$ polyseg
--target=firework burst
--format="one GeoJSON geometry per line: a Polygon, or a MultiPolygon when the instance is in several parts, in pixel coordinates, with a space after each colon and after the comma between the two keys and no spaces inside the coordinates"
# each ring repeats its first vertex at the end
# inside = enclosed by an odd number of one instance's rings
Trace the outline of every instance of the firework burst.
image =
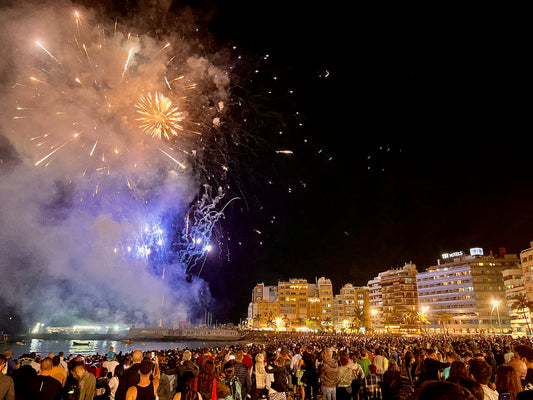
{"type": "Polygon", "coordinates": [[[160,93],[156,93],[152,96],[149,92],[147,96],[142,96],[136,106],[137,111],[141,116],[136,120],[140,121],[140,128],[145,132],[153,137],[171,139],[171,136],[177,136],[179,131],[183,131],[184,127],[180,124],[184,119],[183,112],[180,112],[178,107],[173,105],[172,101],[160,93]]]}
{"type": "MultiPolygon", "coordinates": [[[[167,165],[166,171],[185,169],[188,160],[204,148],[202,138],[220,118],[223,107],[216,107],[211,104],[222,104],[226,100],[213,90],[213,98],[195,93],[206,91],[201,85],[212,85],[212,66],[205,59],[190,54],[184,57],[187,45],[178,38],[160,43],[151,36],[131,33],[116,22],[108,27],[93,24],[90,16],[85,20],[82,12],[74,11],[71,23],[64,26],[64,34],[55,41],[47,40],[45,34],[30,43],[27,62],[30,66],[26,76],[21,75],[13,86],[17,101],[12,119],[19,125],[13,130],[31,132],[33,136],[24,138],[33,145],[32,163],[37,167],[67,167],[67,173],[73,177],[77,175],[101,181],[104,177],[118,173],[129,188],[134,175],[140,175],[148,167],[162,172],[161,165],[167,165]],[[34,131],[37,124],[41,131],[34,131]]],[[[98,182],[94,182],[94,196],[97,192],[98,182]]]]}

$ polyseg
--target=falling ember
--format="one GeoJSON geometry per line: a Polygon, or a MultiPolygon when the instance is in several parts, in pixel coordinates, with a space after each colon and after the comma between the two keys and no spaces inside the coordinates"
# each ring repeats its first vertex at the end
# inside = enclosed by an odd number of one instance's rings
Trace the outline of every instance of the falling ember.
{"type": "Polygon", "coordinates": [[[170,99],[160,93],[156,93],[153,97],[151,93],[146,96],[142,96],[136,106],[138,112],[142,116],[136,120],[141,122],[140,127],[144,132],[154,137],[170,139],[170,136],[178,136],[178,131],[183,131],[183,128],[180,124],[183,119],[182,112],[178,111],[178,107],[173,105],[170,99]]]}
{"type": "MultiPolygon", "coordinates": [[[[121,79],[121,83],[123,81],[125,74],[127,71],[129,63],[131,59],[131,57],[133,53],[134,48],[132,47],[129,51],[128,57],[125,63],[121,79]]],[[[129,39],[129,33],[128,35],[128,41],[129,39]]]]}
{"type": "Polygon", "coordinates": [[[168,153],[161,149],[159,149],[161,152],[177,164],[183,169],[186,169],[186,167],[185,165],[181,163],[169,154],[168,153]]]}
{"type": "Polygon", "coordinates": [[[48,51],[39,41],[36,41],[35,44],[41,48],[44,51],[55,61],[59,64],[61,64],[61,62],[48,51]]]}
{"type": "Polygon", "coordinates": [[[92,156],[94,152],[97,145],[98,141],[96,141],[95,144],[94,144],[92,149],[90,153],[90,156],[92,156]]]}
{"type": "Polygon", "coordinates": [[[170,45],[169,41],[167,44],[166,42],[166,45],[157,52],[153,55],[155,56],[152,56],[152,60],[154,58],[164,50],[170,46],[170,45]]]}
{"type": "Polygon", "coordinates": [[[287,155],[293,154],[293,151],[289,150],[277,150],[276,153],[281,154],[289,154],[287,155]]]}

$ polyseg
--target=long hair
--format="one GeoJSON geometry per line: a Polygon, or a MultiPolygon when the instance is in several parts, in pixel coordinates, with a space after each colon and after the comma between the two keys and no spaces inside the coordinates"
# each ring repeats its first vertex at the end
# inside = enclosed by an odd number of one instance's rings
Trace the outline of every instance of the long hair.
{"type": "Polygon", "coordinates": [[[204,396],[210,399],[213,387],[213,380],[217,378],[217,373],[214,361],[207,359],[202,364],[202,366],[199,372],[197,384],[198,391],[204,396]]]}
{"type": "Polygon", "coordinates": [[[496,375],[496,390],[500,393],[509,392],[511,396],[511,400],[515,400],[518,393],[523,390],[519,376],[513,367],[506,365],[502,365],[498,367],[496,375]]]}

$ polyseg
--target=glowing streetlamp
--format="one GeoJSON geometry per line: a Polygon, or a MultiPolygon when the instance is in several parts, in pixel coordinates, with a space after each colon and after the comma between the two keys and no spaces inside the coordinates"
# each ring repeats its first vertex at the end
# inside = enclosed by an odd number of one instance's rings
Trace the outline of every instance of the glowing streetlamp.
{"type": "Polygon", "coordinates": [[[496,300],[493,300],[492,303],[493,306],[492,311],[496,308],[497,312],[498,321],[500,333],[501,334],[503,333],[502,328],[501,321],[500,317],[499,310],[500,301],[496,300]]]}

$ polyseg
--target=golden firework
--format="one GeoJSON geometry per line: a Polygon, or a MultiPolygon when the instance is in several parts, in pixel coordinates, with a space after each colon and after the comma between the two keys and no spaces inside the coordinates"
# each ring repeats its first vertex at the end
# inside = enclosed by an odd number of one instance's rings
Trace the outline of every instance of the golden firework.
{"type": "Polygon", "coordinates": [[[140,121],[140,128],[145,132],[153,137],[170,139],[171,136],[177,136],[179,131],[183,131],[183,127],[180,123],[184,120],[183,112],[178,111],[178,107],[173,105],[172,101],[161,93],[157,92],[152,96],[151,92],[146,96],[142,96],[136,105],[137,111],[141,116],[136,120],[140,121]]]}

